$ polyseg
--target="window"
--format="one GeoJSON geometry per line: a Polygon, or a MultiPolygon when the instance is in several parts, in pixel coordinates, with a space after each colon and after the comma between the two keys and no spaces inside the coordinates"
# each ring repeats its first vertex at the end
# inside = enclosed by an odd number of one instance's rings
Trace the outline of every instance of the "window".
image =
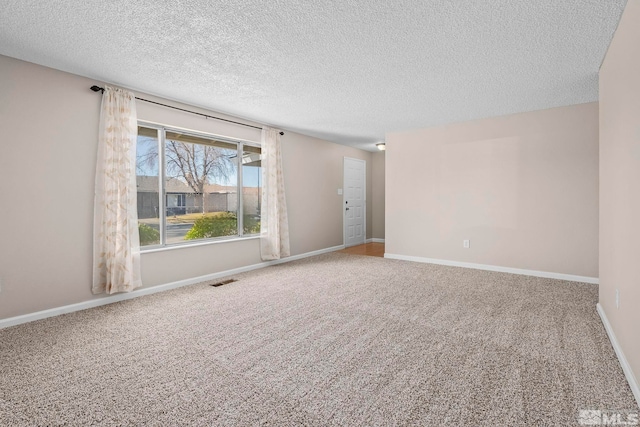
{"type": "Polygon", "coordinates": [[[144,124],[140,124],[138,128],[136,168],[137,176],[138,222],[141,246],[164,246],[208,239],[229,239],[258,234],[260,230],[261,178],[261,150],[259,145],[241,141],[223,140],[203,134],[182,131],[175,129],[144,124]]]}

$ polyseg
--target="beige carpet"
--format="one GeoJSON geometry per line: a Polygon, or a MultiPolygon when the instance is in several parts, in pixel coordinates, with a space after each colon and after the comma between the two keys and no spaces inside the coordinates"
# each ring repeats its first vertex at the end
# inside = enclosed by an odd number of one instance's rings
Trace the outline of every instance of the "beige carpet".
{"type": "Polygon", "coordinates": [[[598,286],[521,276],[334,253],[234,276],[240,281],[219,287],[201,284],[32,323],[0,330],[0,426],[44,425],[195,426],[234,425],[386,426],[393,425],[462,426],[577,425],[578,409],[635,409],[636,405],[595,309],[598,286]]]}

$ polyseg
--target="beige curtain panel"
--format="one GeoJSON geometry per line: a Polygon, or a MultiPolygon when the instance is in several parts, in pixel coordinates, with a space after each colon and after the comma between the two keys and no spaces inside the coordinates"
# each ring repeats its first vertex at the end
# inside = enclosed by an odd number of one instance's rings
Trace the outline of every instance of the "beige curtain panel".
{"type": "Polygon", "coordinates": [[[265,127],[262,131],[261,143],[262,147],[262,178],[263,182],[261,216],[261,256],[263,260],[273,260],[290,256],[288,221],[280,144],[280,136],[276,129],[265,127]]]}
{"type": "Polygon", "coordinates": [[[98,153],[95,185],[94,218],[93,284],[92,289],[93,294],[105,293],[128,292],[141,286],[140,271],[140,248],[137,224],[136,161],[137,119],[134,94],[130,92],[106,86],[103,96],[100,119],[98,153]]]}

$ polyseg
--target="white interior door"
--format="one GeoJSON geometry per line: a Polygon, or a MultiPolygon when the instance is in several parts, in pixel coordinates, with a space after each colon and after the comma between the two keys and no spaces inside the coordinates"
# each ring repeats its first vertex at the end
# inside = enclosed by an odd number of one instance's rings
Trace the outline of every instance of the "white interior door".
{"type": "Polygon", "coordinates": [[[345,246],[351,246],[365,243],[366,233],[366,201],[365,197],[366,169],[366,161],[344,157],[344,197],[343,201],[344,217],[344,242],[345,246]]]}

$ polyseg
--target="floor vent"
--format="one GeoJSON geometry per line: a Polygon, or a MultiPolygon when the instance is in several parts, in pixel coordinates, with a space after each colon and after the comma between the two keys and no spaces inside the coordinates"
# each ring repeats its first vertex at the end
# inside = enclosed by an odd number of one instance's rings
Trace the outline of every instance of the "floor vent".
{"type": "Polygon", "coordinates": [[[211,284],[211,286],[216,287],[217,287],[231,283],[238,281],[235,279],[229,279],[223,281],[211,284]]]}

